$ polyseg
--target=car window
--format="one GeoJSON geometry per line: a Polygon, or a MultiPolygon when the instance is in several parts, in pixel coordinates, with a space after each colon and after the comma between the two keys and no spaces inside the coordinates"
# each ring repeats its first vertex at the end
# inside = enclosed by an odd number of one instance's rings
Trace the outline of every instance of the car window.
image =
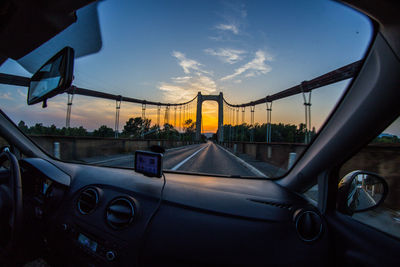
{"type": "Polygon", "coordinates": [[[313,185],[310,189],[305,192],[304,191],[304,196],[308,198],[310,201],[310,203],[316,206],[318,206],[318,184],[313,185]]]}
{"type": "MultiPolygon", "coordinates": [[[[344,5],[331,1],[312,0],[305,3],[298,1],[147,1],[101,1],[98,5],[103,47],[98,53],[82,57],[76,52],[73,86],[67,92],[47,100],[47,108],[43,109],[41,104],[26,106],[27,87],[0,85],[0,106],[20,128],[48,153],[62,160],[117,167],[133,167],[134,153],[138,150],[147,150],[157,145],[167,149],[164,155],[164,170],[183,171],[243,177],[281,178],[297,161],[321,128],[359,69],[374,35],[374,28],[367,17],[344,5]]],[[[33,58],[43,56],[44,48],[53,46],[52,40],[42,46],[40,52],[34,51],[18,61],[9,60],[0,67],[0,72],[29,77],[33,75],[22,66],[33,58]]],[[[85,14],[78,9],[78,20],[85,14]]],[[[50,53],[42,62],[54,56],[50,53]]]]}
{"type": "MultiPolygon", "coordinates": [[[[382,204],[375,209],[352,214],[354,219],[394,236],[400,238],[400,137],[400,118],[399,118],[365,147],[345,163],[341,168],[339,174],[341,178],[350,173],[357,170],[375,173],[384,178],[388,185],[388,195],[382,204]]],[[[369,188],[363,179],[359,182],[359,186],[365,188],[364,193],[367,199],[374,199],[379,192],[379,188],[369,188]]],[[[358,204],[362,206],[364,200],[360,198],[358,204]]]]}

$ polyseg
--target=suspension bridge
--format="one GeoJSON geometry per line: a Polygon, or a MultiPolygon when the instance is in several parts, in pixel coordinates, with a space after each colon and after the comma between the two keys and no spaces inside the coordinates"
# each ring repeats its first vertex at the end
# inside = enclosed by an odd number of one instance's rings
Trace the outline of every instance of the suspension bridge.
{"type": "MultiPolygon", "coordinates": [[[[206,101],[216,101],[218,105],[218,142],[222,142],[225,140],[232,140],[238,136],[238,125],[246,124],[250,126],[251,132],[249,141],[254,141],[254,133],[252,128],[255,124],[254,120],[256,107],[258,105],[265,105],[265,110],[267,114],[265,139],[267,143],[271,143],[271,132],[272,106],[273,102],[298,94],[302,94],[305,111],[305,115],[304,124],[306,128],[304,143],[310,142],[311,124],[311,95],[312,91],[327,85],[339,82],[354,77],[361,67],[361,61],[357,61],[319,76],[311,80],[306,81],[275,94],[265,96],[265,97],[248,102],[235,104],[224,98],[223,93],[216,95],[204,95],[200,92],[192,99],[188,101],[180,103],[174,103],[158,102],[118,95],[72,86],[66,92],[68,95],[66,118],[66,128],[70,127],[70,123],[74,96],[78,95],[106,99],[115,101],[115,122],[114,126],[115,138],[118,138],[120,130],[119,126],[121,103],[126,102],[135,103],[141,105],[141,118],[146,119],[146,111],[150,108],[156,109],[156,120],[155,124],[159,126],[169,124],[179,131],[183,131],[185,122],[191,120],[195,125],[195,140],[200,140],[202,129],[202,104],[206,101]],[[245,121],[246,113],[250,113],[250,121],[245,121]],[[163,116],[163,124],[160,123],[163,116]]],[[[23,86],[29,87],[30,78],[0,73],[0,83],[23,86]]]]}

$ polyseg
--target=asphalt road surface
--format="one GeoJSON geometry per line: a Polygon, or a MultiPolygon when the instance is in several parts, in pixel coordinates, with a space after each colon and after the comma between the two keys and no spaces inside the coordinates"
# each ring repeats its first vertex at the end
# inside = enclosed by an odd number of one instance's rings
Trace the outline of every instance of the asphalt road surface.
{"type": "MultiPolygon", "coordinates": [[[[177,171],[185,171],[201,173],[235,176],[259,176],[235,156],[212,142],[207,142],[209,143],[192,145],[183,147],[170,149],[165,152],[163,163],[164,169],[167,169],[177,171]]],[[[87,162],[105,166],[134,167],[134,155],[116,155],[114,156],[86,160],[87,162]]]]}
{"type": "Polygon", "coordinates": [[[368,192],[363,188],[357,188],[358,192],[359,190],[358,198],[359,202],[358,205],[358,209],[364,209],[375,205],[376,203],[376,202],[368,192]]]}

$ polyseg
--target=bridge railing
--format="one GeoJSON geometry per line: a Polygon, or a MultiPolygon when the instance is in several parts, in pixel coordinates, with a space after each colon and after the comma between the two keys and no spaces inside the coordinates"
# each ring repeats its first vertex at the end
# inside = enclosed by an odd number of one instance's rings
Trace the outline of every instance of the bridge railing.
{"type": "Polygon", "coordinates": [[[167,149],[177,147],[198,143],[194,141],[177,141],[158,139],[150,139],[146,140],[140,139],[129,139],[121,138],[117,139],[113,138],[91,137],[58,136],[40,135],[30,135],[30,138],[34,141],[48,153],[54,156],[55,143],[59,143],[59,155],[61,160],[78,160],[98,156],[100,155],[105,156],[120,154],[134,153],[137,150],[145,150],[149,148],[153,145],[158,145],[167,149]]]}

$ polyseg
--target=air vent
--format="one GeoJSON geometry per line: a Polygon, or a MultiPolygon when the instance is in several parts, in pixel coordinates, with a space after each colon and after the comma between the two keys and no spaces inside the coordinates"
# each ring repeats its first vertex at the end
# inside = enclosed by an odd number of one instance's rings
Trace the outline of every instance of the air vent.
{"type": "Polygon", "coordinates": [[[323,225],[321,216],[316,212],[312,210],[302,210],[297,212],[296,211],[295,219],[296,229],[298,234],[300,238],[301,239],[306,242],[312,242],[317,240],[322,234],[323,225]]]}
{"type": "Polygon", "coordinates": [[[276,207],[290,210],[292,209],[292,206],[288,204],[281,203],[270,201],[258,199],[248,199],[248,200],[259,203],[276,207]]]}
{"type": "Polygon", "coordinates": [[[90,187],[81,192],[78,199],[77,204],[79,212],[84,215],[88,214],[94,211],[96,208],[99,201],[99,196],[97,190],[94,188],[90,187]]]}
{"type": "Polygon", "coordinates": [[[135,212],[134,204],[129,199],[120,197],[122,198],[113,199],[115,200],[111,201],[107,208],[106,213],[106,220],[109,226],[110,226],[114,229],[122,229],[128,226],[132,222],[134,218],[135,212]]]}

